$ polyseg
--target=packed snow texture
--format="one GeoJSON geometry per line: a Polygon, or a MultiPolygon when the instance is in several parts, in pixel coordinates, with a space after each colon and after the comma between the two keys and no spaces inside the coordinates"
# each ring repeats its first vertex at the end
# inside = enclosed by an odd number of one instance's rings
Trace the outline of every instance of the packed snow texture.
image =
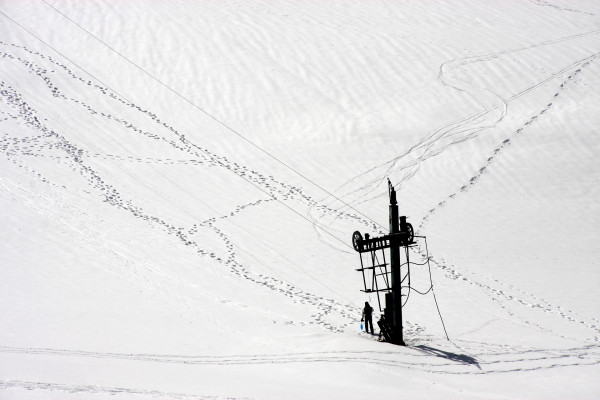
{"type": "MultiPolygon", "coordinates": [[[[600,216],[600,3],[592,0],[506,1],[144,1],[0,0],[0,399],[391,399],[600,398],[600,216]],[[361,293],[360,259],[351,246],[352,231],[383,235],[388,227],[387,177],[397,188],[401,214],[427,239],[434,290],[450,341],[446,336],[432,295],[411,291],[404,312],[405,347],[382,343],[360,331],[361,307],[368,300],[379,311],[376,296],[361,293]]],[[[422,292],[430,286],[427,266],[411,266],[411,286],[422,292]]],[[[412,260],[423,264],[426,254],[422,242],[412,250],[412,260]]]]}

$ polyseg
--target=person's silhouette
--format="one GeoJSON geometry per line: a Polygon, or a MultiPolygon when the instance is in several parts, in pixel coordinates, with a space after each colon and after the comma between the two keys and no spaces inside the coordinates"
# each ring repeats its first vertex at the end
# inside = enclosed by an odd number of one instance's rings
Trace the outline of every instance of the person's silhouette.
{"type": "Polygon", "coordinates": [[[372,319],[373,308],[370,306],[368,302],[365,302],[365,306],[363,310],[362,317],[361,321],[365,321],[365,330],[368,334],[369,332],[369,325],[370,327],[370,334],[374,334],[372,319]]]}

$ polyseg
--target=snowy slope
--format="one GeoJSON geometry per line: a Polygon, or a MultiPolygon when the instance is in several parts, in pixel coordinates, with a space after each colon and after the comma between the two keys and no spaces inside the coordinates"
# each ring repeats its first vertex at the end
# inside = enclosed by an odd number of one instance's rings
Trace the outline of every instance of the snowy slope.
{"type": "MultiPolygon", "coordinates": [[[[190,398],[321,399],[389,398],[597,398],[600,393],[600,302],[596,293],[600,252],[600,165],[594,157],[600,152],[600,6],[591,1],[381,2],[367,1],[287,2],[0,1],[0,399],[190,398]],[[387,177],[398,189],[401,211],[428,241],[435,292],[450,340],[446,338],[432,295],[411,294],[405,310],[406,348],[380,343],[359,332],[361,304],[377,299],[360,293],[359,256],[351,249],[351,232],[381,233],[387,225],[387,177]]],[[[428,289],[428,269],[415,266],[411,271],[416,290],[428,289]]]]}

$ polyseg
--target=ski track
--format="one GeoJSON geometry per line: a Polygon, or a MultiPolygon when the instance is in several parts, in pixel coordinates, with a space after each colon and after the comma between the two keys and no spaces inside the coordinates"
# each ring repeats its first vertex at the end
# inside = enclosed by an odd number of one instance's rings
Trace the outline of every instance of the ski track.
{"type": "MultiPolygon", "coordinates": [[[[503,290],[496,289],[480,280],[474,280],[459,272],[455,266],[448,266],[443,261],[438,261],[434,257],[430,257],[431,262],[444,272],[447,278],[464,281],[483,289],[503,308],[513,317],[517,316],[501,303],[499,299],[524,306],[530,308],[557,315],[561,318],[573,323],[579,324],[593,331],[595,336],[587,340],[599,342],[600,320],[556,305],[550,303],[513,285],[504,283],[497,279],[493,279],[471,271],[470,274],[493,282],[494,285],[500,285],[529,299],[529,301],[507,293],[503,290]]],[[[481,177],[487,172],[500,154],[511,145],[511,137],[507,137],[499,144],[488,157],[486,161],[469,180],[455,192],[449,195],[426,213],[417,228],[421,230],[435,213],[446,206],[448,202],[455,199],[459,195],[467,192],[480,181],[481,177]]],[[[513,132],[512,137],[524,134],[528,128],[546,115],[551,109],[561,93],[585,67],[597,59],[598,53],[584,60],[584,62],[575,64],[576,69],[564,79],[547,105],[533,115],[520,127],[513,132]]],[[[530,321],[523,321],[527,324],[537,325],[537,329],[545,331],[548,330],[530,321]]]]}
{"type": "MultiPolygon", "coordinates": [[[[324,216],[351,221],[381,233],[381,229],[372,222],[346,210],[346,206],[337,208],[316,201],[299,188],[245,167],[194,143],[154,114],[117,96],[107,88],[80,77],[66,65],[51,57],[19,45],[1,42],[0,62],[16,62],[42,80],[55,97],[77,104],[90,113],[120,124],[123,129],[159,142],[182,153],[180,158],[158,158],[95,153],[78,146],[64,135],[46,125],[18,91],[6,81],[0,81],[0,100],[11,107],[11,111],[0,111],[0,122],[17,121],[38,132],[39,136],[15,137],[5,134],[0,139],[0,150],[10,162],[37,177],[40,181],[60,190],[70,190],[67,186],[52,181],[26,163],[27,157],[47,158],[66,165],[86,179],[90,188],[102,195],[103,201],[153,225],[157,226],[195,250],[199,256],[212,258],[229,269],[234,276],[315,308],[311,323],[334,333],[341,333],[358,321],[359,310],[354,306],[316,296],[279,279],[256,273],[236,260],[235,247],[226,232],[218,226],[218,221],[234,217],[245,210],[279,199],[283,201],[293,200],[310,207],[308,212],[316,231],[324,216]],[[193,168],[225,168],[262,189],[272,197],[241,204],[227,214],[215,216],[204,221],[190,223],[188,228],[176,226],[158,216],[147,213],[100,176],[86,161],[92,159],[154,165],[181,165],[193,168]],[[52,83],[51,75],[61,71],[78,83],[95,88],[97,92],[118,102],[125,108],[130,108],[149,118],[162,130],[167,130],[170,136],[144,130],[124,118],[97,110],[93,105],[67,95],[52,83]],[[201,227],[217,234],[227,249],[225,256],[220,256],[192,239],[201,227]],[[328,316],[333,313],[347,322],[336,325],[328,321],[328,316]]],[[[600,350],[598,332],[600,321],[552,304],[514,286],[470,272],[476,279],[467,276],[442,260],[430,257],[430,261],[450,279],[462,280],[483,290],[514,317],[507,304],[522,306],[551,314],[593,330],[596,335],[588,345],[569,349],[520,348],[515,346],[472,342],[458,339],[453,342],[464,351],[474,354],[478,358],[436,350],[423,344],[410,346],[397,357],[400,352],[325,352],[260,355],[196,356],[106,353],[60,349],[0,347],[0,352],[30,356],[43,355],[194,365],[240,365],[306,363],[340,363],[353,362],[378,366],[408,369],[443,374],[492,374],[600,364],[600,350]],[[482,281],[487,280],[508,289],[500,290],[482,281]]],[[[408,170],[396,186],[400,187],[416,174],[421,163],[455,145],[474,137],[484,130],[494,127],[505,116],[507,103],[547,83],[559,74],[575,69],[563,82],[543,109],[531,116],[513,135],[519,135],[550,111],[560,93],[582,69],[595,60],[597,54],[577,62],[498,105],[484,106],[484,110],[440,129],[414,146],[405,154],[377,168],[385,167],[385,173],[361,186],[362,199],[382,184],[385,174],[408,170]],[[443,139],[454,137],[450,142],[436,148],[443,139]],[[402,164],[404,159],[415,157],[410,163],[402,164]]],[[[222,399],[226,397],[171,393],[89,385],[70,385],[54,383],[0,380],[0,389],[19,389],[130,396],[137,395],[155,398],[197,399],[222,399]]],[[[420,230],[434,214],[459,195],[468,192],[490,168],[498,155],[511,145],[509,137],[502,141],[470,180],[428,212],[419,223],[420,230]]],[[[423,333],[425,328],[407,322],[406,330],[423,333]]],[[[441,82],[445,68],[466,60],[454,60],[439,68],[441,82]]],[[[537,329],[548,331],[530,320],[523,322],[537,329]]],[[[352,184],[366,174],[360,174],[342,187],[352,184]]],[[[556,7],[546,2],[535,1],[537,5],[556,7]]],[[[350,203],[354,206],[360,198],[350,203]]]]}
{"type": "Polygon", "coordinates": [[[54,391],[72,394],[97,394],[115,396],[122,396],[126,398],[131,398],[131,396],[140,396],[153,398],[157,398],[203,400],[238,400],[249,399],[245,397],[229,397],[206,395],[199,395],[157,391],[151,390],[145,390],[117,387],[109,387],[93,385],[74,385],[44,382],[9,380],[0,381],[0,390],[15,389],[21,389],[29,391],[37,390],[48,391],[54,391]]]}
{"type": "MultiPolygon", "coordinates": [[[[438,203],[437,206],[429,210],[420,223],[419,228],[422,228],[431,216],[437,211],[445,206],[446,202],[455,199],[458,194],[466,192],[474,185],[475,185],[488,169],[494,162],[496,157],[506,148],[511,145],[509,136],[501,142],[493,151],[489,156],[486,161],[469,180],[469,181],[462,185],[458,191],[447,196],[447,198],[438,203]]],[[[576,63],[567,68],[562,70],[561,73],[564,73],[570,69],[578,68],[572,73],[566,79],[562,81],[556,92],[546,105],[539,111],[533,115],[520,127],[513,132],[513,136],[522,134],[528,127],[536,122],[553,107],[553,103],[572,80],[575,77],[587,66],[597,58],[599,54],[594,55],[576,63]]],[[[534,87],[530,87],[525,91],[528,92],[541,84],[539,84],[534,87]]],[[[522,91],[519,95],[525,94],[522,91]]],[[[547,83],[546,79],[543,83],[547,83]]]]}
{"type": "MultiPolygon", "coordinates": [[[[495,127],[505,117],[509,103],[561,76],[571,70],[579,69],[596,58],[599,54],[594,54],[575,62],[505,100],[500,96],[484,88],[475,87],[469,82],[457,79],[453,81],[448,73],[454,69],[471,64],[484,62],[493,60],[505,55],[531,50],[562,43],[600,34],[597,30],[546,41],[540,43],[483,55],[451,60],[442,64],[439,71],[438,80],[446,87],[466,93],[477,101],[479,92],[485,92],[494,96],[494,101],[488,102],[478,101],[482,110],[438,129],[420,141],[403,154],[393,159],[360,174],[344,183],[336,192],[345,191],[339,197],[343,199],[356,193],[363,193],[354,197],[348,204],[355,206],[380,196],[380,192],[367,199],[367,196],[376,191],[385,182],[385,178],[393,173],[404,173],[395,184],[397,191],[417,173],[422,163],[427,160],[438,155],[454,146],[477,137],[482,132],[495,127]],[[374,175],[371,179],[367,175],[374,175]]],[[[344,205],[337,208],[340,212],[348,207],[344,205]]],[[[330,203],[334,203],[338,200],[332,199],[330,203]]]]}
{"type": "MultiPolygon", "coordinates": [[[[470,179],[455,192],[449,195],[426,213],[419,224],[417,231],[421,230],[433,215],[460,194],[468,192],[492,166],[498,156],[511,145],[511,137],[523,134],[530,126],[546,116],[567,86],[583,69],[596,60],[600,54],[596,53],[574,62],[531,86],[504,100],[498,95],[494,95],[502,102],[501,106],[491,106],[481,103],[483,110],[462,120],[439,129],[412,147],[404,154],[388,162],[350,179],[342,188],[383,167],[387,168],[384,174],[376,177],[359,187],[358,192],[368,190],[348,204],[355,205],[365,201],[364,197],[378,188],[391,173],[408,170],[395,185],[398,189],[415,175],[423,162],[458,144],[471,139],[483,131],[495,127],[505,116],[508,103],[560,77],[567,75],[560,84],[555,93],[543,108],[535,113],[508,137],[498,145],[470,179]],[[486,121],[481,119],[491,114],[496,108],[503,111],[494,121],[486,121]],[[439,142],[450,136],[458,136],[458,139],[439,147],[434,151],[439,142]],[[418,151],[423,151],[419,156],[414,154],[418,151]],[[475,121],[476,127],[471,126],[475,121]],[[410,162],[403,162],[408,158],[410,162]]],[[[431,263],[445,274],[446,278],[463,281],[481,289],[513,318],[519,317],[508,308],[507,304],[525,307],[558,316],[566,321],[588,328],[595,335],[585,340],[593,342],[600,342],[600,320],[553,304],[531,293],[525,291],[513,285],[472,272],[472,277],[468,277],[454,266],[430,256],[431,263]],[[491,281],[495,286],[500,285],[504,289],[497,289],[484,281],[491,281]]],[[[492,60],[501,55],[547,46],[593,35],[598,35],[600,31],[592,31],[518,48],[485,55],[454,60],[444,63],[440,68],[439,80],[446,86],[459,90],[468,92],[473,90],[468,83],[449,83],[444,71],[459,66],[492,60]]],[[[532,327],[536,330],[554,334],[562,338],[566,337],[541,326],[533,321],[523,320],[524,324],[532,327]]],[[[379,226],[371,226],[378,235],[387,233],[379,226]]],[[[421,256],[425,257],[425,252],[421,245],[416,248],[421,256]]],[[[344,205],[338,208],[338,213],[342,213],[348,207],[344,205]]],[[[335,217],[329,224],[335,222],[335,217]]]]}
{"type": "MultiPolygon", "coordinates": [[[[38,136],[15,137],[5,134],[0,138],[0,150],[10,162],[36,176],[39,180],[60,190],[70,190],[67,186],[53,182],[41,172],[27,165],[26,157],[44,157],[66,165],[87,180],[89,187],[102,196],[104,202],[162,229],[196,251],[199,256],[211,258],[229,268],[233,275],[316,309],[310,323],[335,333],[342,333],[349,326],[357,322],[360,309],[352,305],[314,295],[279,279],[253,272],[249,267],[237,261],[235,247],[227,234],[217,226],[218,221],[232,217],[245,210],[274,200],[285,201],[294,200],[301,204],[316,205],[321,212],[336,213],[338,212],[320,205],[300,188],[290,185],[230,160],[192,142],[183,134],[162,120],[155,114],[123,99],[104,87],[78,76],[66,65],[50,56],[31,50],[24,46],[0,41],[4,50],[0,52],[0,62],[13,62],[25,69],[34,76],[42,80],[52,96],[78,105],[91,114],[119,124],[123,129],[145,137],[183,153],[184,157],[159,159],[134,155],[126,156],[91,152],[79,146],[38,118],[38,113],[23,99],[23,95],[6,81],[0,81],[0,99],[11,107],[11,111],[3,111],[1,121],[14,120],[38,132],[38,136]],[[135,204],[134,200],[128,199],[113,185],[108,182],[85,161],[96,158],[111,161],[166,165],[185,165],[194,168],[223,168],[232,172],[260,189],[271,197],[236,206],[228,215],[219,215],[199,223],[190,223],[189,228],[177,226],[157,215],[150,214],[135,204]],[[84,85],[111,99],[124,108],[132,109],[149,118],[157,125],[157,131],[166,129],[170,136],[142,129],[126,119],[97,109],[92,105],[66,94],[54,84],[51,76],[62,72],[79,84],[84,85]],[[223,256],[205,248],[191,237],[202,227],[206,228],[218,235],[226,248],[227,254],[223,256]],[[328,317],[332,313],[346,321],[335,325],[328,317]]],[[[343,216],[369,226],[369,222],[356,215],[348,213],[343,216]]]]}
{"type": "Polygon", "coordinates": [[[553,8],[560,11],[564,11],[582,14],[591,16],[595,16],[597,14],[586,11],[571,8],[567,8],[561,7],[551,3],[551,2],[543,0],[528,0],[532,3],[538,6],[543,7],[548,7],[553,8]]]}
{"type": "Polygon", "coordinates": [[[579,347],[558,349],[533,349],[525,347],[502,345],[494,343],[476,343],[458,340],[456,345],[463,351],[473,355],[456,353],[431,347],[428,343],[412,344],[395,351],[339,351],[305,352],[281,354],[233,355],[218,356],[150,354],[140,353],[109,353],[60,349],[36,348],[0,347],[0,353],[24,355],[28,357],[42,356],[71,357],[157,363],[176,364],[195,366],[217,366],[307,363],[345,363],[352,362],[364,365],[382,366],[443,374],[496,374],[517,371],[529,371],[583,365],[600,365],[600,345],[587,345],[579,347]]]}

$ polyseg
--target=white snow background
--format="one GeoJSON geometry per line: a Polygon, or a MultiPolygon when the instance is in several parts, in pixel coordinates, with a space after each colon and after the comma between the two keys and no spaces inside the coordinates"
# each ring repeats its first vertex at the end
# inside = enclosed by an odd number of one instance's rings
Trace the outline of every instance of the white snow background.
{"type": "MultiPolygon", "coordinates": [[[[438,399],[591,399],[600,397],[600,161],[600,3],[592,0],[388,1],[147,1],[1,0],[0,5],[0,399],[438,399]],[[358,255],[351,247],[352,231],[381,235],[388,223],[387,177],[396,185],[401,213],[428,241],[434,290],[450,341],[446,337],[431,292],[423,297],[412,291],[404,311],[406,348],[380,342],[360,331],[361,306],[366,300],[376,305],[376,297],[363,294],[358,255]]],[[[430,286],[427,267],[411,267],[412,286],[422,292],[430,286]]],[[[424,254],[415,249],[412,260],[422,263],[424,254]]]]}

